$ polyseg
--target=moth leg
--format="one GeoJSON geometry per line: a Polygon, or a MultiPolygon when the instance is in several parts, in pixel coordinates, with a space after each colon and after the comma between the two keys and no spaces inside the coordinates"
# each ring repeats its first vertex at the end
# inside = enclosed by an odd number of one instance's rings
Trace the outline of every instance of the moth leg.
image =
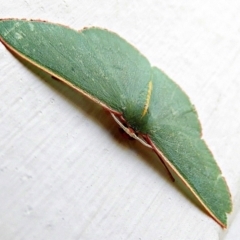
{"type": "Polygon", "coordinates": [[[141,135],[143,138],[143,139],[136,135],[136,134],[133,129],[128,127],[124,126],[126,124],[127,126],[127,123],[124,118],[123,118],[121,113],[109,111],[112,117],[123,130],[124,131],[132,138],[137,140],[143,144],[145,146],[152,149],[157,155],[159,159],[162,163],[166,169],[169,176],[172,181],[174,182],[175,180],[167,166],[163,157],[159,152],[152,141],[151,140],[148,135],[141,134],[141,135]]]}
{"type": "Polygon", "coordinates": [[[152,148],[152,146],[148,144],[145,140],[137,136],[134,130],[130,127],[126,127],[125,124],[127,125],[127,123],[124,118],[123,118],[121,114],[115,114],[115,113],[110,111],[110,113],[113,118],[120,127],[132,138],[137,140],[145,146],[149,148],[152,148]],[[119,120],[119,116],[121,117],[119,120]]]}
{"type": "Polygon", "coordinates": [[[148,135],[142,135],[146,142],[151,146],[153,150],[156,154],[163,165],[167,171],[168,174],[170,178],[174,183],[175,181],[175,180],[173,176],[167,166],[165,162],[164,158],[159,152],[152,141],[149,137],[148,135]]]}

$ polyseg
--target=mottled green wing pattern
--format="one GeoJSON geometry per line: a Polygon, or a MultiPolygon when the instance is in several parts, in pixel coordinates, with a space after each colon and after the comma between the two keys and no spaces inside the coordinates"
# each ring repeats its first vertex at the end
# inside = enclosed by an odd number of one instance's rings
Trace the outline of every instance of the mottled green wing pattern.
{"type": "Polygon", "coordinates": [[[213,157],[205,143],[201,138],[201,129],[196,112],[185,93],[170,79],[157,68],[151,67],[147,59],[143,56],[131,45],[117,35],[106,30],[95,28],[85,29],[79,32],[63,26],[39,21],[13,20],[0,20],[0,33],[1,41],[9,48],[20,56],[31,62],[89,97],[96,102],[109,109],[120,113],[134,130],[149,136],[157,150],[169,167],[176,172],[186,185],[195,195],[200,202],[217,222],[224,228],[227,224],[226,213],[231,211],[231,200],[229,190],[213,157]]]}

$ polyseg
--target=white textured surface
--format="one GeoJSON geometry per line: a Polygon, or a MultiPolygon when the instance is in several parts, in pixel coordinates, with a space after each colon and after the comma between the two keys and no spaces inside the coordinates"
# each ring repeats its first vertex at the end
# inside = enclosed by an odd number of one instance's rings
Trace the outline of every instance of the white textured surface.
{"type": "Polygon", "coordinates": [[[239,145],[240,125],[240,16],[240,4],[238,0],[214,0],[204,1],[164,0],[120,1],[34,0],[0,0],[0,18],[8,17],[42,19],[67,25],[77,29],[87,26],[100,26],[116,32],[134,45],[155,65],[161,68],[185,90],[197,108],[203,127],[203,134],[227,180],[233,197],[234,211],[229,217],[229,229],[223,231],[217,224],[186,197],[176,184],[170,182],[164,170],[154,155],[135,142],[124,140],[110,117],[100,108],[64,85],[54,81],[47,75],[27,64],[19,61],[0,44],[0,235],[2,240],[23,239],[63,239],[86,240],[104,239],[109,240],[128,239],[132,240],[179,239],[238,239],[240,220],[240,149],[239,145]]]}

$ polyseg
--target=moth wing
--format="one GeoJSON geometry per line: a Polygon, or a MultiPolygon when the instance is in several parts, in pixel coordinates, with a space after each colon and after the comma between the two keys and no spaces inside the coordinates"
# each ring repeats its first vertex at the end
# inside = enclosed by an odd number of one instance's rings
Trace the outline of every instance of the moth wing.
{"type": "Polygon", "coordinates": [[[201,136],[201,128],[196,111],[185,93],[180,89],[178,85],[157,68],[153,68],[153,87],[151,99],[148,111],[149,116],[147,125],[145,131],[160,153],[169,167],[178,175],[206,209],[212,217],[224,227],[227,223],[226,213],[230,212],[232,208],[231,197],[227,185],[213,156],[201,136]]]}

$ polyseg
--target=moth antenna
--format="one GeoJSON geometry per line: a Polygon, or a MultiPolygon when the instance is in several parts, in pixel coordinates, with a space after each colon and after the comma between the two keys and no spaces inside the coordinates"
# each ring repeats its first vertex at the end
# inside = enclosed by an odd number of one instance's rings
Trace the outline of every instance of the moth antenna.
{"type": "Polygon", "coordinates": [[[167,172],[169,176],[173,183],[174,181],[175,183],[175,180],[173,176],[167,166],[164,160],[160,154],[158,152],[154,144],[151,140],[148,135],[142,135],[143,137],[146,141],[151,147],[156,154],[163,165],[167,171],[167,172]]]}

